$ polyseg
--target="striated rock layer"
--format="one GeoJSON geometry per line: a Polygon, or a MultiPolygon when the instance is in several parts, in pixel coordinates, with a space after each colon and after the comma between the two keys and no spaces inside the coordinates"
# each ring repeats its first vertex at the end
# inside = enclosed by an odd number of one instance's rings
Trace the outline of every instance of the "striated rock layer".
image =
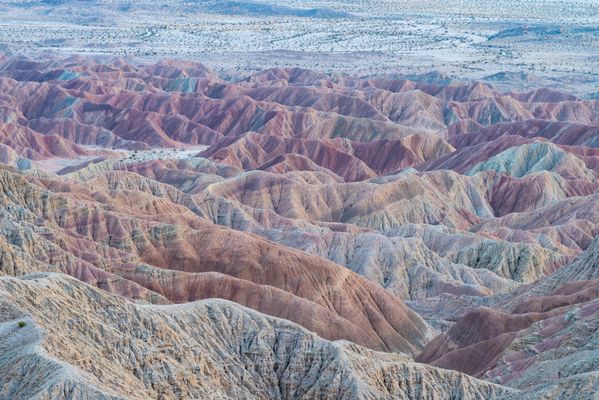
{"type": "Polygon", "coordinates": [[[544,88],[526,93],[503,93],[484,83],[425,77],[355,79],[300,69],[271,69],[236,82],[224,80],[198,63],[172,61],[140,66],[120,58],[103,62],[82,57],[36,60],[0,56],[0,376],[0,398],[441,398],[591,398],[597,391],[599,184],[599,102],[544,88]]]}
{"type": "Polygon", "coordinates": [[[599,236],[589,248],[573,262],[555,273],[516,291],[512,295],[495,298],[485,307],[470,311],[446,332],[431,341],[416,359],[436,366],[458,370],[490,381],[524,389],[532,387],[542,388],[548,392],[547,396],[582,398],[597,392],[599,338],[599,236]]]}

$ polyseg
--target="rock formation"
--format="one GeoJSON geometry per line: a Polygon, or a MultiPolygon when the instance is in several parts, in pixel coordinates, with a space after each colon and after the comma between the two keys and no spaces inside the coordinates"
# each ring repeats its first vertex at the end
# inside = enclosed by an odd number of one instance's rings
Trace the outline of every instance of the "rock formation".
{"type": "Polygon", "coordinates": [[[360,79],[295,68],[266,70],[238,81],[222,79],[199,63],[171,61],[139,66],[122,59],[105,62],[81,57],[40,60],[0,57],[0,375],[0,398],[262,398],[454,399],[591,398],[598,389],[597,335],[599,320],[599,130],[599,102],[548,89],[506,94],[485,83],[454,80],[438,75],[360,79]]]}

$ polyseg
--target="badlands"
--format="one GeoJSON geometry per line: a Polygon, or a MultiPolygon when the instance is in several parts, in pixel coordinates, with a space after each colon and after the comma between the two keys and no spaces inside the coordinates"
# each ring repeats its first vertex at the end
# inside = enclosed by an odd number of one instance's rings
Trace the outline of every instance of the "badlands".
{"type": "Polygon", "coordinates": [[[298,68],[273,68],[236,80],[224,79],[200,63],[167,60],[139,65],[118,57],[107,62],[81,56],[36,58],[1,56],[0,73],[0,399],[594,399],[599,389],[599,101],[548,88],[505,93],[485,82],[454,80],[442,75],[425,74],[406,78],[352,78],[298,68]]]}

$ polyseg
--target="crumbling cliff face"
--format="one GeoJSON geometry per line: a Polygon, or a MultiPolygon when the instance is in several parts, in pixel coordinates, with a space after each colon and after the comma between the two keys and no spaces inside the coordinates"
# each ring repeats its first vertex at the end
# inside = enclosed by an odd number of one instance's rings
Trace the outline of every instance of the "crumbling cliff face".
{"type": "Polygon", "coordinates": [[[205,300],[178,305],[138,305],[61,274],[37,274],[22,278],[0,277],[1,308],[0,341],[2,352],[0,397],[14,399],[45,398],[99,399],[260,398],[322,398],[359,399],[400,398],[463,399],[492,398],[511,393],[510,389],[475,379],[464,374],[415,363],[409,356],[376,352],[348,342],[327,341],[291,322],[271,317],[224,300],[205,300]]]}

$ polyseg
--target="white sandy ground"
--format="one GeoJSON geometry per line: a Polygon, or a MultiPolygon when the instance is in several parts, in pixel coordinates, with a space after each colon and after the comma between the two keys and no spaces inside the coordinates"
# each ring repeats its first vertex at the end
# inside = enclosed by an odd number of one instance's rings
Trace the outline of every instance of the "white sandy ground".
{"type": "MultiPolygon", "coordinates": [[[[150,150],[120,150],[114,151],[112,155],[105,158],[113,158],[118,161],[130,163],[141,162],[160,159],[162,160],[183,159],[194,157],[200,152],[206,149],[208,146],[197,145],[199,146],[189,146],[181,149],[165,148],[154,148],[150,150]]],[[[56,173],[65,168],[82,164],[98,158],[97,156],[81,156],[76,158],[51,158],[46,160],[34,161],[33,163],[35,167],[44,171],[49,172],[56,173]]],[[[106,152],[106,149],[94,146],[81,146],[93,150],[102,150],[106,152]]]]}
{"type": "Polygon", "coordinates": [[[198,60],[221,73],[234,77],[276,66],[299,66],[329,72],[345,72],[354,75],[377,75],[400,72],[411,73],[437,69],[456,76],[479,78],[502,71],[525,71],[539,75],[569,79],[570,75],[583,75],[590,80],[588,94],[595,93],[599,79],[599,2],[588,0],[559,1],[555,0],[376,0],[364,1],[322,0],[284,1],[264,0],[260,2],[297,9],[314,8],[350,12],[353,18],[312,18],[289,15],[247,15],[215,14],[205,2],[186,2],[181,0],[137,1],[130,10],[118,11],[129,2],[124,0],[80,2],[67,1],[57,7],[34,2],[28,7],[9,0],[0,4],[0,44],[18,53],[32,54],[46,51],[113,56],[126,56],[150,59],[170,57],[198,60]]]}

